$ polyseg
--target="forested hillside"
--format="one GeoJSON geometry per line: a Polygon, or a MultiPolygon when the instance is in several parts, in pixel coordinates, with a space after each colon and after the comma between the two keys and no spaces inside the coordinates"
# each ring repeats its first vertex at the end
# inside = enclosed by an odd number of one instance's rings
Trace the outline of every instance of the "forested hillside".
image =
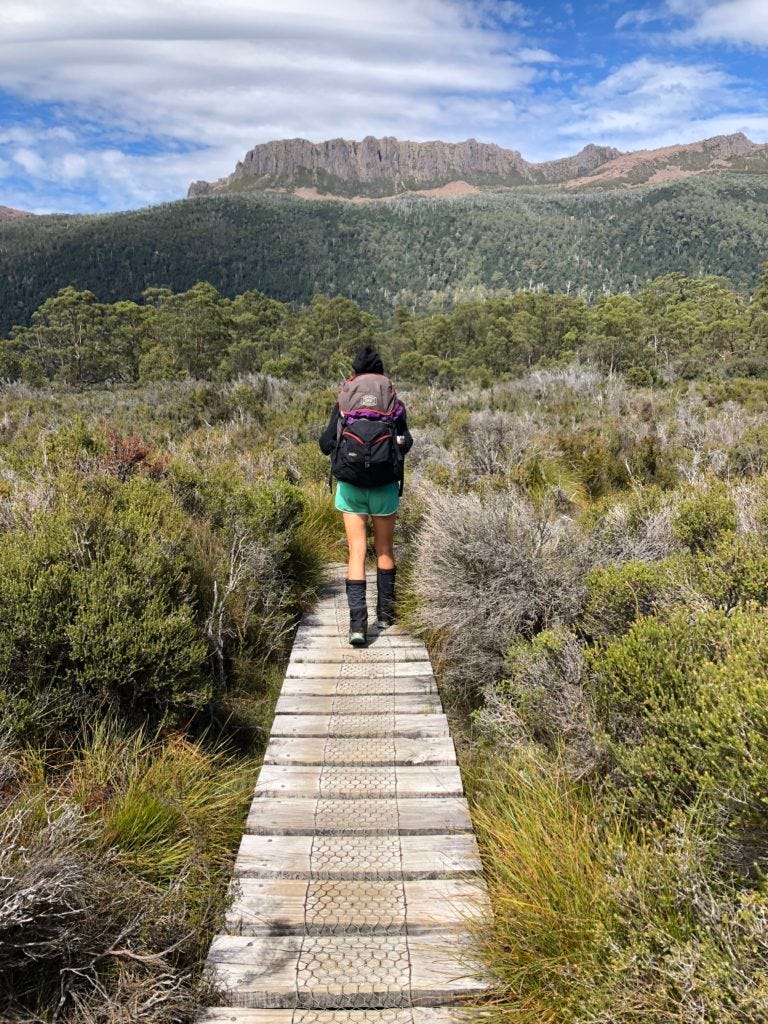
{"type": "Polygon", "coordinates": [[[722,274],[740,290],[752,288],[768,247],[768,180],[762,175],[708,175],[629,190],[617,189],[589,193],[526,187],[510,192],[435,199],[420,197],[358,204],[336,201],[309,202],[285,196],[236,195],[198,198],[127,213],[89,217],[51,216],[0,223],[0,335],[28,322],[34,309],[64,285],[93,291],[101,301],[138,298],[148,286],[182,291],[205,279],[229,298],[255,288],[280,301],[307,302],[315,292],[346,295],[376,314],[386,314],[399,304],[416,310],[446,308],[458,301],[505,289],[543,287],[592,299],[605,292],[633,291],[670,270],[689,275],[722,274]]]}

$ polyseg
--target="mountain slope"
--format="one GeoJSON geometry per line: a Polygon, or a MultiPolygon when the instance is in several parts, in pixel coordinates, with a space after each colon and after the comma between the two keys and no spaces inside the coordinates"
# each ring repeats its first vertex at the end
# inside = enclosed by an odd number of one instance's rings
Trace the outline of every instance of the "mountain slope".
{"type": "Polygon", "coordinates": [[[338,139],[316,144],[301,139],[281,140],[255,146],[236,167],[233,173],[213,183],[198,180],[189,187],[189,197],[231,192],[278,190],[293,191],[311,190],[318,195],[377,198],[410,191],[433,190],[457,181],[472,187],[494,188],[536,184],[601,185],[636,185],[644,182],[682,177],[708,170],[744,170],[768,173],[768,146],[753,143],[740,133],[658,150],[624,154],[613,148],[590,145],[574,156],[541,163],[528,162],[516,151],[470,139],[460,143],[400,141],[391,137],[377,139],[369,135],[360,142],[338,139]]]}
{"type": "Polygon", "coordinates": [[[6,222],[20,219],[33,217],[34,215],[26,211],[23,211],[0,205],[0,222],[6,222]]]}
{"type": "Polygon", "coordinates": [[[0,224],[0,336],[15,323],[26,323],[35,307],[66,284],[94,291],[100,299],[138,298],[147,286],[166,286],[180,291],[206,279],[228,296],[255,288],[282,300],[306,302],[315,291],[348,295],[365,307],[382,314],[398,303],[424,308],[501,289],[544,285],[553,290],[592,295],[634,288],[673,269],[689,275],[723,274],[744,290],[752,287],[768,250],[768,176],[722,174],[627,190],[577,191],[529,188],[448,199],[407,198],[363,204],[334,201],[308,202],[284,195],[226,195],[184,200],[131,213],[90,217],[47,216],[0,224]]]}

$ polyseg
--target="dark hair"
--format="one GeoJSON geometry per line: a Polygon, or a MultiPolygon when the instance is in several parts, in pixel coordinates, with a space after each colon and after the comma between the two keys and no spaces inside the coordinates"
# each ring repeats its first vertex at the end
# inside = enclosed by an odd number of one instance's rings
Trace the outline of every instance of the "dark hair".
{"type": "Polygon", "coordinates": [[[382,360],[378,353],[369,346],[363,346],[356,354],[353,361],[353,369],[356,374],[370,373],[379,374],[384,374],[384,369],[382,360]]]}

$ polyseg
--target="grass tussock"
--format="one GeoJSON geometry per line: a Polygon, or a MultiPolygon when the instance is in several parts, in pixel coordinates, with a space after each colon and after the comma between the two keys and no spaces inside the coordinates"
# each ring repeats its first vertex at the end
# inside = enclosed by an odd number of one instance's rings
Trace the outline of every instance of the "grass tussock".
{"type": "Polygon", "coordinates": [[[495,1019],[529,1024],[559,1024],[571,1020],[583,989],[593,983],[600,970],[608,895],[602,858],[603,851],[593,807],[559,767],[530,753],[506,762],[496,762],[476,785],[474,820],[483,853],[484,868],[495,915],[476,937],[481,957],[496,983],[495,1019]],[[513,994],[515,1008],[505,1005],[513,994]]]}
{"type": "Polygon", "coordinates": [[[224,752],[210,750],[179,735],[153,739],[142,731],[125,735],[114,722],[102,722],[76,751],[50,752],[48,770],[42,775],[33,759],[24,772],[11,765],[16,784],[6,786],[0,817],[0,973],[4,981],[0,1010],[14,1020],[55,1005],[55,1020],[63,1022],[134,1020],[144,1022],[189,1021],[202,993],[199,969],[224,901],[224,887],[252,786],[253,766],[224,752]]]}
{"type": "Polygon", "coordinates": [[[621,812],[607,816],[584,788],[574,783],[558,762],[528,751],[505,763],[494,763],[477,783],[474,813],[494,915],[475,931],[475,948],[494,985],[493,996],[484,1005],[484,1018],[495,1024],[667,1024],[757,1024],[765,1019],[768,1006],[768,902],[760,889],[738,890],[717,871],[717,845],[694,819],[679,816],[638,836],[621,812]]]}

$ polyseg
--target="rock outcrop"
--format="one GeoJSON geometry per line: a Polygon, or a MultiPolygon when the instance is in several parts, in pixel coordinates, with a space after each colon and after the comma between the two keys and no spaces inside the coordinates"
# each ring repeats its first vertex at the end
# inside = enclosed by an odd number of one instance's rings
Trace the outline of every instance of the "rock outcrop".
{"type": "Polygon", "coordinates": [[[472,185],[519,185],[562,180],[595,168],[619,154],[617,150],[589,145],[578,156],[542,164],[529,163],[516,151],[471,139],[460,143],[399,141],[391,136],[379,139],[369,136],[359,142],[337,139],[317,144],[302,139],[282,140],[258,145],[248,152],[232,174],[214,183],[196,182],[190,186],[189,196],[244,189],[289,189],[306,186],[342,195],[390,195],[405,191],[439,187],[453,181],[464,181],[472,185]]]}
{"type": "Polygon", "coordinates": [[[741,133],[657,150],[622,153],[613,148],[589,145],[574,156],[541,163],[527,162],[519,152],[471,139],[458,143],[400,141],[392,137],[377,139],[369,135],[360,142],[336,139],[316,144],[303,139],[281,140],[258,145],[248,152],[232,174],[215,182],[196,181],[189,188],[189,197],[235,191],[297,191],[319,196],[377,197],[394,195],[408,191],[431,190],[456,182],[466,183],[468,188],[544,184],[566,184],[572,187],[591,184],[635,184],[716,169],[768,170],[768,146],[755,144],[741,133]]]}
{"type": "Polygon", "coordinates": [[[675,145],[652,150],[642,150],[621,154],[599,167],[587,177],[574,176],[567,184],[571,187],[580,187],[585,185],[614,184],[633,185],[671,180],[713,170],[730,170],[768,172],[768,146],[751,142],[742,132],[730,135],[714,137],[693,143],[675,145]]]}
{"type": "Polygon", "coordinates": [[[0,205],[0,222],[4,222],[35,216],[28,212],[15,209],[0,205]]]}

